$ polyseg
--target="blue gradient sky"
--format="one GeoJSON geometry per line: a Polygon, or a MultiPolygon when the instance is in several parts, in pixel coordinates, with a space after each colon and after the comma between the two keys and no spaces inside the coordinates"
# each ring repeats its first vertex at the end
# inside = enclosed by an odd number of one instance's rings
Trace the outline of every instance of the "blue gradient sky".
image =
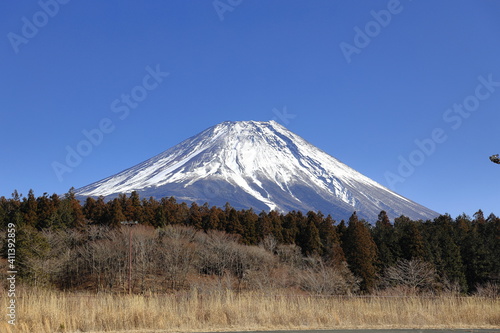
{"type": "Polygon", "coordinates": [[[107,1],[28,0],[0,2],[0,140],[0,195],[9,197],[15,188],[25,195],[31,187],[37,195],[66,192],[71,186],[78,188],[123,170],[157,154],[206,128],[226,120],[276,120],[318,147],[374,180],[417,202],[441,213],[449,213],[454,217],[463,212],[471,215],[479,209],[500,214],[500,166],[490,162],[487,157],[500,151],[500,1],[411,1],[249,0],[107,1]],[[87,154],[67,161],[68,149],[87,154]],[[85,133],[94,135],[92,144],[85,133]]]}

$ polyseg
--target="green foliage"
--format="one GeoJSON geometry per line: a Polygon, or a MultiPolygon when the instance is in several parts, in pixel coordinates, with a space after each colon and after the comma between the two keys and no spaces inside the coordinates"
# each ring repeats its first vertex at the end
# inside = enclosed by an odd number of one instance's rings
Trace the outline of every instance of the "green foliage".
{"type": "Polygon", "coordinates": [[[361,290],[369,292],[375,287],[377,272],[376,262],[377,260],[377,248],[375,243],[368,228],[363,221],[359,221],[355,212],[350,218],[348,226],[344,235],[343,236],[343,248],[346,255],[347,261],[351,270],[354,274],[362,279],[360,286],[361,290]]]}
{"type": "Polygon", "coordinates": [[[337,229],[334,225],[335,221],[334,221],[329,214],[327,217],[320,220],[318,229],[322,246],[321,251],[326,262],[334,266],[340,267],[346,260],[344,252],[341,246],[340,236],[337,231],[337,229]]]}
{"type": "Polygon", "coordinates": [[[427,228],[429,235],[431,250],[434,255],[434,261],[438,274],[443,277],[454,283],[457,283],[464,292],[467,289],[465,275],[460,250],[454,238],[453,221],[449,215],[442,215],[434,220],[434,223],[427,228]]]}
{"type": "Polygon", "coordinates": [[[20,228],[16,228],[16,248],[15,246],[16,253],[15,257],[16,263],[16,269],[20,278],[35,285],[42,285],[47,283],[49,279],[46,267],[44,266],[50,250],[50,245],[43,235],[33,227],[29,226],[24,226],[20,228]]]}
{"type": "Polygon", "coordinates": [[[379,269],[382,270],[388,267],[392,266],[396,264],[396,260],[401,252],[396,233],[394,226],[391,224],[389,219],[385,211],[382,211],[379,215],[374,229],[372,230],[373,238],[378,250],[378,255],[379,259],[378,264],[379,269]]]}
{"type": "Polygon", "coordinates": [[[406,216],[397,217],[394,222],[395,233],[397,234],[398,242],[398,246],[400,250],[399,256],[407,260],[417,259],[427,261],[429,255],[427,251],[425,241],[420,228],[423,223],[412,221],[406,216]]]}
{"type": "MultiPolygon", "coordinates": [[[[102,198],[86,198],[82,203],[75,197],[74,190],[62,196],[44,194],[36,198],[32,190],[25,198],[15,190],[10,199],[0,196],[0,230],[4,232],[9,222],[13,223],[18,231],[19,260],[23,271],[21,278],[40,284],[48,279],[43,276],[40,262],[51,253],[52,243],[43,237],[46,231],[85,233],[91,228],[105,226],[113,230],[120,230],[122,221],[131,220],[156,228],[163,228],[173,225],[186,225],[202,232],[223,231],[236,236],[239,243],[249,245],[263,244],[264,239],[273,239],[276,253],[288,248],[300,249],[302,255],[321,259],[327,265],[339,269],[347,262],[351,271],[361,280],[360,288],[366,292],[372,290],[377,284],[378,275],[402,260],[427,262],[436,270],[441,286],[451,283],[456,285],[464,292],[475,292],[478,286],[500,282],[500,218],[491,213],[487,218],[481,210],[475,213],[472,219],[463,214],[454,219],[447,215],[438,216],[434,221],[414,221],[404,216],[396,217],[393,225],[384,211],[380,213],[374,227],[358,219],[354,212],[347,225],[342,221],[338,224],[329,216],[325,216],[320,212],[309,212],[305,215],[299,211],[292,211],[285,214],[274,211],[255,213],[252,209],[237,210],[228,204],[221,208],[213,206],[179,203],[173,197],[157,200],[153,198],[143,199],[135,192],[106,201],[102,198]]],[[[302,265],[296,259],[294,265],[302,265]]]]}
{"type": "Polygon", "coordinates": [[[301,246],[302,252],[305,256],[322,255],[322,245],[318,227],[321,216],[311,211],[308,213],[306,218],[302,220],[299,226],[299,233],[296,241],[298,246],[301,246]]]}

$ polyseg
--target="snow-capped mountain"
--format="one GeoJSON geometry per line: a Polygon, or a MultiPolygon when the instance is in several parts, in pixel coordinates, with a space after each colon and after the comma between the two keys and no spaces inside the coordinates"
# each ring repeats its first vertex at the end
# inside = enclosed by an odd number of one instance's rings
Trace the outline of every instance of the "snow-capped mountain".
{"type": "Polygon", "coordinates": [[[76,191],[77,196],[101,196],[112,198],[121,193],[136,191],[143,197],[156,197],[173,196],[179,201],[196,202],[200,204],[207,202],[211,205],[222,206],[227,202],[237,209],[253,207],[255,211],[274,210],[285,212],[293,210],[316,211],[320,210],[338,220],[347,218],[356,210],[358,216],[374,222],[381,210],[385,210],[391,218],[402,215],[415,219],[426,219],[436,217],[437,213],[403,197],[393,192],[337,160],[276,122],[239,121],[235,122],[227,121],[209,128],[152,158],[110,177],[81,188],[76,191]]]}

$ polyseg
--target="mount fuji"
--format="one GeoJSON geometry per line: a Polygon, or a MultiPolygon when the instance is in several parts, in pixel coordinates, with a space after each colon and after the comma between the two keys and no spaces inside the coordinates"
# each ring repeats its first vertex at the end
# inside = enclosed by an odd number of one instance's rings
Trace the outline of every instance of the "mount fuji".
{"type": "Polygon", "coordinates": [[[112,198],[120,194],[136,191],[143,197],[153,197],[157,198],[174,196],[178,201],[205,203],[222,207],[226,202],[238,209],[253,207],[256,212],[274,210],[284,212],[294,210],[306,212],[311,210],[329,214],[336,220],[346,219],[356,210],[358,217],[374,222],[381,210],[385,210],[390,218],[404,215],[412,219],[432,219],[439,214],[393,192],[349,167],[274,121],[265,122],[251,121],[227,121],[209,128],[154,157],[112,176],[76,190],[75,194],[81,198],[86,196],[112,198]]]}

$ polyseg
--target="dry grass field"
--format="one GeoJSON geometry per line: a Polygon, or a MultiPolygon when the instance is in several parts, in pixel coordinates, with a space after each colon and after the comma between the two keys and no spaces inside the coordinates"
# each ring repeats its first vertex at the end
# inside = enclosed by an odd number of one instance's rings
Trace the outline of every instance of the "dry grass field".
{"type": "MultiPolygon", "coordinates": [[[[435,298],[413,297],[329,297],[266,295],[249,292],[238,294],[230,291],[199,295],[196,291],[169,295],[80,294],[30,289],[17,292],[15,328],[3,320],[0,325],[0,332],[50,333],[55,332],[156,332],[254,330],[372,328],[500,328],[500,299],[472,297],[439,297],[435,298]]],[[[9,299],[3,292],[0,299],[0,305],[5,313],[9,299]]]]}

